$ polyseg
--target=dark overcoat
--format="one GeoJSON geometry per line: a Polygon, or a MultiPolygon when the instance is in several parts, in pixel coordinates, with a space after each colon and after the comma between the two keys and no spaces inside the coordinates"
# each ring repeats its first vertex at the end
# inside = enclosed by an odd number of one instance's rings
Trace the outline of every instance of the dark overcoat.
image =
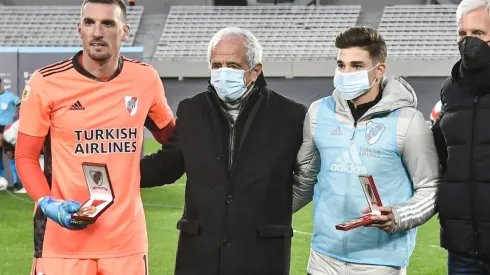
{"type": "Polygon", "coordinates": [[[186,172],[185,209],[176,227],[180,230],[175,270],[175,275],[289,275],[291,240],[293,234],[292,223],[292,196],[293,170],[297,154],[302,142],[302,130],[306,107],[267,88],[265,80],[261,74],[254,88],[244,101],[239,115],[235,123],[224,109],[212,86],[208,87],[207,91],[179,102],[175,133],[168,144],[159,152],[144,158],[141,163],[142,187],[158,186],[173,182],[186,172]]]}

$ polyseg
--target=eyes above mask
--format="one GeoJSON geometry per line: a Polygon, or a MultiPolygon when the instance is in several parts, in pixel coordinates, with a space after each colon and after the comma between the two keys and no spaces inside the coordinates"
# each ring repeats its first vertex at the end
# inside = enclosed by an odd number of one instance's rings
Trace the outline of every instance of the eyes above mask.
{"type": "Polygon", "coordinates": [[[247,90],[248,86],[244,82],[244,77],[245,73],[253,69],[252,67],[248,70],[233,69],[224,67],[225,68],[213,69],[211,71],[211,84],[215,89],[219,98],[226,102],[232,102],[240,99],[247,90]]]}
{"type": "Polygon", "coordinates": [[[469,70],[473,70],[482,68],[489,64],[490,64],[490,47],[488,44],[489,41],[484,41],[476,37],[466,36],[458,43],[459,51],[461,55],[463,66],[469,70]]]}
{"type": "Polygon", "coordinates": [[[364,70],[355,72],[346,73],[342,72],[337,68],[335,72],[334,81],[334,86],[339,93],[341,94],[343,98],[347,100],[351,100],[356,98],[366,93],[370,89],[375,85],[376,79],[370,84],[368,73],[372,70],[376,68],[380,63],[378,63],[372,68],[368,70],[364,70]]]}

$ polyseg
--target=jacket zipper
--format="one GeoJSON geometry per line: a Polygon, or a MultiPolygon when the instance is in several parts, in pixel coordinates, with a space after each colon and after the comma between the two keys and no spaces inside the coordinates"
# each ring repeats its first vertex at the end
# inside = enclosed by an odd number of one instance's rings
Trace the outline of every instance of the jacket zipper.
{"type": "Polygon", "coordinates": [[[353,128],[353,130],[350,140],[353,140],[355,136],[355,134],[357,127],[357,121],[354,121],[353,128]]]}
{"type": "Polygon", "coordinates": [[[354,139],[357,128],[358,122],[369,117],[373,117],[378,114],[385,113],[385,111],[376,111],[378,112],[374,112],[366,116],[366,114],[367,112],[358,119],[357,122],[353,117],[354,122],[353,127],[353,131],[350,140],[352,140],[354,139]]]}
{"type": "Polygon", "coordinates": [[[472,211],[472,219],[473,223],[474,233],[475,241],[474,239],[475,251],[475,255],[479,255],[479,244],[478,221],[478,216],[476,210],[475,201],[476,183],[474,182],[473,169],[473,161],[474,141],[475,123],[477,115],[476,108],[478,101],[478,96],[475,96],[473,103],[473,112],[472,123],[470,157],[470,181],[469,179],[470,196],[472,211]]]}
{"type": "Polygon", "coordinates": [[[228,171],[228,175],[231,176],[232,169],[233,165],[234,145],[235,137],[235,122],[231,122],[230,120],[229,125],[230,130],[229,145],[229,152],[228,171]]]}
{"type": "Polygon", "coordinates": [[[241,105],[239,109],[238,115],[235,121],[233,119],[231,115],[220,105],[221,110],[225,116],[229,126],[230,135],[229,133],[228,164],[228,176],[232,176],[231,175],[233,164],[234,149],[235,137],[235,125],[237,120],[240,115],[242,109],[241,105]]]}

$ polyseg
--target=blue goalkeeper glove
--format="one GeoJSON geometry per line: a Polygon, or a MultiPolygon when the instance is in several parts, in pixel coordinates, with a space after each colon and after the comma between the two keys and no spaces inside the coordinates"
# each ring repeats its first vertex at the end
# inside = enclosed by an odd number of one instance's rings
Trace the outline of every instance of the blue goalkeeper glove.
{"type": "Polygon", "coordinates": [[[83,229],[87,227],[88,223],[82,221],[78,221],[72,218],[72,214],[77,212],[81,208],[81,203],[75,201],[67,200],[57,200],[53,197],[47,196],[48,197],[43,197],[38,200],[38,205],[45,215],[58,224],[63,227],[72,230],[79,230],[83,229]]]}

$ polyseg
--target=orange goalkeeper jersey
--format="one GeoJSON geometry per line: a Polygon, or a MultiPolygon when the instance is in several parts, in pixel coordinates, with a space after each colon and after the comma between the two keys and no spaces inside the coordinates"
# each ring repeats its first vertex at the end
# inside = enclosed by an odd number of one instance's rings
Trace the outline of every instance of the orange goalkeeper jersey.
{"type": "Polygon", "coordinates": [[[45,145],[45,174],[51,189],[51,195],[56,198],[84,202],[90,197],[82,169],[82,162],[106,163],[115,195],[114,204],[100,216],[97,222],[80,231],[71,231],[46,218],[41,211],[37,210],[34,219],[35,257],[84,258],[100,258],[124,256],[148,251],[145,217],[140,194],[140,175],[139,164],[142,146],[145,121],[161,129],[167,126],[173,119],[173,115],[167,103],[164,93],[163,85],[156,71],[150,66],[140,62],[120,57],[117,73],[109,80],[104,82],[84,70],[79,61],[81,51],[72,59],[54,64],[36,71],[28,82],[22,96],[19,132],[31,136],[42,137],[46,136],[45,145]]]}

